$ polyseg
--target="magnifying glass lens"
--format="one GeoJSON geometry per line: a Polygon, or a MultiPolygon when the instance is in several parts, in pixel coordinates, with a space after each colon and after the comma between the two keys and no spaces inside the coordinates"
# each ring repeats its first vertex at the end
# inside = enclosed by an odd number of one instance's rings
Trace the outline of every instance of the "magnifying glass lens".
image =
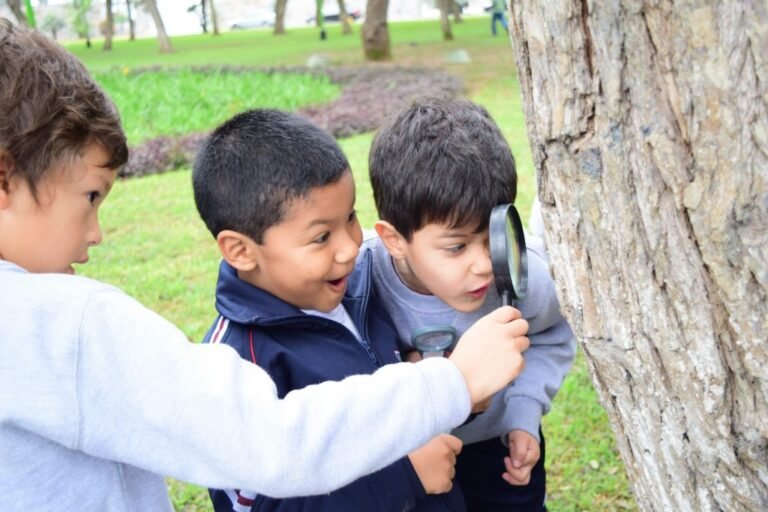
{"type": "Polygon", "coordinates": [[[507,257],[510,276],[515,290],[519,290],[521,287],[520,279],[521,275],[520,256],[520,242],[516,230],[515,230],[511,219],[507,216],[506,223],[507,257]]]}
{"type": "Polygon", "coordinates": [[[418,335],[414,341],[414,347],[423,352],[434,352],[443,351],[449,348],[453,344],[454,338],[453,334],[442,332],[435,332],[418,335]]]}

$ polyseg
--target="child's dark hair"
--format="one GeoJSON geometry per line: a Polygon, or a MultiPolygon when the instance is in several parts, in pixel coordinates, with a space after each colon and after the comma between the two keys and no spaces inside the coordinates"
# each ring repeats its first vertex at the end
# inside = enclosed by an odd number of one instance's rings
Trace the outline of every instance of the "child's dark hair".
{"type": "Polygon", "coordinates": [[[215,238],[222,230],[230,229],[246,235],[258,243],[263,243],[263,235],[268,228],[281,222],[291,201],[303,197],[312,189],[337,182],[349,167],[347,159],[331,135],[299,115],[268,109],[256,109],[239,114],[217,128],[203,146],[198,155],[193,169],[193,182],[195,201],[201,217],[215,238]]]}
{"type": "Polygon", "coordinates": [[[369,154],[369,171],[376,205],[380,219],[390,222],[409,242],[414,232],[431,223],[447,223],[453,228],[469,226],[480,232],[486,228],[491,209],[496,205],[514,201],[516,194],[516,175],[514,157],[500,130],[483,107],[462,99],[434,98],[417,100],[378,130],[369,154]]]}
{"type": "Polygon", "coordinates": [[[16,27],[6,19],[0,17],[0,158],[8,173],[0,182],[7,191],[8,175],[20,176],[26,182],[35,198],[39,182],[58,166],[63,166],[76,157],[90,144],[97,143],[107,152],[108,160],[101,165],[109,169],[117,169],[127,160],[128,151],[118,112],[113,103],[96,83],[78,59],[41,33],[16,27]]]}

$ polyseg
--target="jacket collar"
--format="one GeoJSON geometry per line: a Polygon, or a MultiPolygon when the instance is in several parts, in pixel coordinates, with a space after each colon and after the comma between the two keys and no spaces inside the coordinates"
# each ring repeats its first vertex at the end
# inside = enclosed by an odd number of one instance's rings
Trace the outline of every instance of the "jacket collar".
{"type": "MultiPolygon", "coordinates": [[[[274,323],[307,317],[300,309],[274,295],[239,278],[235,269],[223,259],[220,264],[216,292],[216,308],[219,313],[232,321],[243,324],[255,324],[274,323]]],[[[371,281],[371,254],[366,250],[358,259],[355,270],[350,277],[345,295],[342,301],[354,321],[361,309],[366,307],[371,281]]]]}

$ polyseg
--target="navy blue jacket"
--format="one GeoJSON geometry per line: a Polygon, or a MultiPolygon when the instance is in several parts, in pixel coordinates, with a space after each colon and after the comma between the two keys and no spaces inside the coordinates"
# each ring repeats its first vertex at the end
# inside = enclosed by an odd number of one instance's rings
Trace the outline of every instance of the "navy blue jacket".
{"type": "MultiPolygon", "coordinates": [[[[221,315],[206,335],[205,342],[220,342],[232,346],[245,359],[250,360],[267,371],[275,382],[280,398],[291,391],[328,380],[337,381],[351,375],[372,373],[385,364],[399,362],[397,334],[390,318],[380,305],[373,289],[371,277],[372,254],[363,254],[349,279],[347,290],[342,302],[363,339],[362,343],[343,325],[325,318],[305,314],[294,306],[238,278],[235,269],[225,262],[221,262],[216,292],[216,308],[221,315]]],[[[265,496],[210,490],[216,512],[233,511],[232,498],[256,511],[326,511],[331,512],[357,510],[390,512],[410,510],[427,511],[461,511],[465,509],[463,498],[457,484],[448,494],[427,496],[409,459],[405,457],[377,472],[360,479],[343,488],[326,495],[286,499],[273,499],[265,496]]],[[[382,404],[382,412],[386,414],[386,404],[382,404]]]]}

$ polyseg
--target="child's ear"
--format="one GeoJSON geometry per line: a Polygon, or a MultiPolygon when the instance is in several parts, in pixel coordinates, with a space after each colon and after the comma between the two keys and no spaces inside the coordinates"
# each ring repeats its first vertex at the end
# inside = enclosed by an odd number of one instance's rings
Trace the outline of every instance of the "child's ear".
{"type": "Polygon", "coordinates": [[[236,269],[240,271],[253,271],[258,265],[257,261],[258,245],[251,238],[241,233],[231,230],[223,230],[217,235],[216,239],[219,250],[223,258],[236,269]]]}
{"type": "Polygon", "coordinates": [[[0,151],[0,209],[7,207],[9,203],[10,178],[11,170],[9,157],[6,152],[0,151]]]}
{"type": "Polygon", "coordinates": [[[385,247],[392,257],[396,259],[401,259],[405,258],[408,243],[405,238],[401,235],[393,225],[386,221],[380,221],[375,222],[374,228],[382,241],[385,247]]]}

